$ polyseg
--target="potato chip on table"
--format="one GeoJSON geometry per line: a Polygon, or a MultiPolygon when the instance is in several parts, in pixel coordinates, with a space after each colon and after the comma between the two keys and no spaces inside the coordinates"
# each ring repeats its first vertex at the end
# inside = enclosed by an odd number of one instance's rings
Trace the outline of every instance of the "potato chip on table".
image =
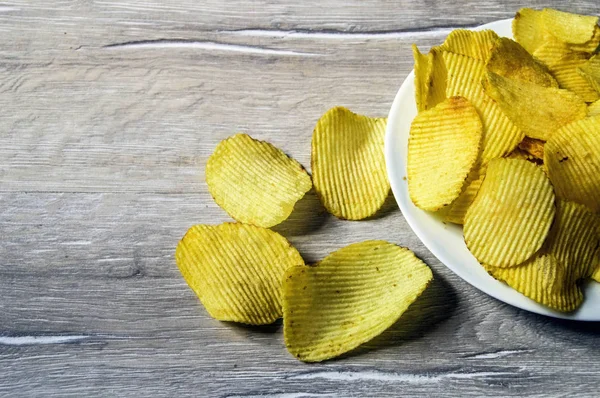
{"type": "Polygon", "coordinates": [[[215,319],[255,325],[270,324],[282,316],[281,293],[281,285],[283,276],[288,267],[305,264],[298,252],[284,237],[273,231],[256,226],[238,223],[226,223],[219,225],[196,225],[190,228],[178,245],[175,254],[177,264],[185,280],[196,294],[210,315],[215,319]]]}
{"type": "Polygon", "coordinates": [[[384,153],[384,140],[387,118],[373,118],[356,114],[343,107],[329,109],[319,120],[313,133],[311,159],[313,179],[316,192],[327,211],[341,219],[360,220],[373,215],[383,204],[389,193],[390,185],[387,175],[384,153]]]}
{"type": "Polygon", "coordinates": [[[299,266],[288,269],[283,284],[284,337],[287,348],[291,354],[302,361],[317,362],[338,356],[355,348],[378,335],[393,324],[420,295],[432,279],[432,271],[409,250],[384,241],[367,241],[350,245],[332,253],[314,266],[299,266]]]}
{"type": "Polygon", "coordinates": [[[311,178],[300,164],[269,143],[256,140],[245,134],[237,134],[220,142],[208,160],[206,167],[206,179],[209,190],[216,203],[226,211],[235,220],[263,227],[270,227],[280,223],[289,217],[295,205],[312,187],[311,178]]]}

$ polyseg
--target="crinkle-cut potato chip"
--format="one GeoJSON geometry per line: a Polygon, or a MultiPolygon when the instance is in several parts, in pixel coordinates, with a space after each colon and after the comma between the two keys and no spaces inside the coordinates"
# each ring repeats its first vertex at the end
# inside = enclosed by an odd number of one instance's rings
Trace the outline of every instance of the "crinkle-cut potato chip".
{"type": "Polygon", "coordinates": [[[383,204],[389,192],[390,186],[387,176],[384,155],[384,139],[387,118],[373,118],[356,114],[343,107],[335,107],[326,112],[319,120],[313,133],[311,159],[314,187],[326,210],[340,219],[359,220],[372,216],[383,204]]]}
{"type": "Polygon", "coordinates": [[[478,157],[482,135],[482,124],[477,112],[471,103],[463,97],[451,97],[429,110],[419,113],[412,122],[408,144],[407,172],[409,194],[414,204],[419,208],[430,211],[436,211],[450,204],[460,193],[469,172],[475,163],[478,157]]]}
{"type": "Polygon", "coordinates": [[[568,45],[560,41],[553,36],[549,35],[546,35],[544,41],[536,49],[532,54],[534,58],[542,62],[547,66],[552,65],[557,63],[564,57],[572,53],[573,51],[568,45]]]}
{"type": "Polygon", "coordinates": [[[545,144],[544,161],[550,179],[556,192],[557,197],[587,205],[591,209],[596,212],[600,212],[600,116],[594,116],[585,118],[565,126],[557,131],[545,144]]]}
{"type": "Polygon", "coordinates": [[[433,59],[432,54],[425,55],[420,52],[417,46],[413,43],[412,47],[414,62],[415,88],[415,98],[418,111],[420,112],[427,109],[427,106],[430,88],[429,83],[431,78],[433,63],[433,59]]]}
{"type": "Polygon", "coordinates": [[[536,255],[522,265],[511,268],[502,268],[489,266],[485,266],[486,270],[495,278],[506,283],[514,289],[526,296],[539,303],[561,312],[569,312],[574,310],[580,306],[583,301],[583,294],[578,284],[565,284],[566,274],[565,266],[558,261],[554,256],[546,254],[542,255],[536,255]]]}
{"type": "Polygon", "coordinates": [[[542,11],[528,8],[521,8],[516,14],[512,24],[512,29],[515,40],[523,46],[528,52],[533,53],[544,41],[545,33],[542,11]]]}
{"type": "Polygon", "coordinates": [[[338,356],[353,349],[377,336],[393,324],[420,295],[432,279],[432,271],[409,250],[384,241],[367,241],[347,246],[329,255],[314,266],[291,267],[286,273],[283,284],[284,337],[288,351],[299,360],[307,362],[318,362],[338,356]]]}
{"type": "Polygon", "coordinates": [[[465,215],[464,230],[465,242],[470,251],[481,263],[502,268],[517,266],[531,257],[542,245],[547,236],[555,214],[554,193],[548,178],[540,167],[528,161],[517,159],[498,158],[490,161],[483,182],[475,199],[465,215]]]}
{"type": "Polygon", "coordinates": [[[588,105],[588,116],[590,117],[600,115],[600,100],[598,100],[588,105]]]}
{"type": "Polygon", "coordinates": [[[485,75],[485,63],[467,56],[452,53],[444,52],[443,56],[448,74],[446,97],[459,96],[467,98],[477,109],[483,124],[483,136],[480,165],[484,167],[490,159],[503,156],[511,152],[524,137],[524,133],[507,118],[500,108],[484,91],[481,82],[485,75]]]}
{"type": "Polygon", "coordinates": [[[585,43],[581,44],[568,44],[569,48],[574,51],[580,52],[593,53],[597,52],[598,48],[600,45],[600,26],[596,25],[594,28],[594,33],[591,40],[585,43]]]}
{"type": "Polygon", "coordinates": [[[531,54],[522,46],[518,43],[508,38],[502,37],[496,41],[491,51],[490,56],[486,64],[486,68],[488,72],[493,72],[501,76],[515,80],[530,82],[545,87],[554,87],[558,88],[558,84],[545,65],[539,61],[533,58],[531,54]]]}
{"type": "Polygon", "coordinates": [[[460,225],[464,224],[464,219],[467,212],[474,200],[481,186],[483,179],[483,174],[485,170],[481,169],[479,165],[475,165],[469,174],[460,194],[448,207],[444,208],[438,213],[444,221],[460,225]]]}
{"type": "Polygon", "coordinates": [[[208,160],[206,167],[206,181],[210,192],[216,203],[221,207],[235,220],[267,228],[278,224],[287,219],[293,210],[294,206],[312,187],[310,176],[299,163],[274,146],[266,142],[253,139],[248,134],[236,134],[220,142],[208,160]]]}
{"type": "Polygon", "coordinates": [[[525,137],[518,147],[520,149],[526,153],[532,157],[530,158],[536,159],[543,160],[544,150],[545,141],[540,140],[528,137],[525,137]]]}
{"type": "Polygon", "coordinates": [[[447,37],[445,41],[442,45],[436,48],[442,51],[446,51],[471,57],[481,61],[485,61],[489,58],[491,50],[495,42],[498,38],[498,36],[493,30],[471,31],[473,30],[455,29],[447,37]]]}
{"type": "Polygon", "coordinates": [[[185,280],[198,297],[210,315],[217,320],[238,322],[255,325],[270,324],[282,316],[281,286],[284,273],[289,267],[305,264],[298,252],[284,237],[273,231],[247,224],[235,223],[225,223],[220,225],[196,225],[190,228],[177,246],[175,255],[177,264],[185,280]]]}
{"type": "Polygon", "coordinates": [[[600,92],[600,55],[595,55],[586,62],[579,67],[578,71],[597,92],[600,92]]]}
{"type": "Polygon", "coordinates": [[[500,107],[512,122],[523,130],[528,137],[544,140],[549,139],[556,130],[565,125],[586,116],[587,106],[583,100],[573,93],[567,90],[541,86],[527,82],[508,79],[492,72],[487,72],[487,79],[483,83],[486,93],[498,103],[500,107]]]}
{"type": "Polygon", "coordinates": [[[594,102],[600,98],[599,94],[585,77],[580,74],[579,69],[587,63],[589,58],[589,54],[581,52],[571,52],[566,54],[556,62],[548,64],[550,70],[558,82],[560,87],[572,91],[586,102],[594,102]]]}
{"type": "Polygon", "coordinates": [[[581,15],[560,11],[555,9],[545,8],[542,12],[542,21],[544,29],[560,40],[566,43],[577,44],[584,44],[592,40],[598,23],[598,16],[593,16],[581,15]]]}

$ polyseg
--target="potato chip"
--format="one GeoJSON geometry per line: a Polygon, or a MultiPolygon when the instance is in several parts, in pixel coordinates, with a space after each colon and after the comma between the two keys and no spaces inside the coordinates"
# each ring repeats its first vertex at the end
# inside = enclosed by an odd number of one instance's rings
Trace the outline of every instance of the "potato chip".
{"type": "Polygon", "coordinates": [[[485,61],[489,58],[491,50],[495,42],[498,38],[498,36],[493,30],[471,31],[473,30],[455,29],[447,37],[445,41],[442,45],[437,47],[438,50],[445,51],[457,54],[464,55],[474,58],[481,61],[485,61]]]}
{"type": "Polygon", "coordinates": [[[461,225],[464,224],[464,219],[467,212],[474,200],[481,186],[484,176],[484,169],[482,170],[479,165],[475,165],[469,174],[460,194],[448,207],[444,208],[438,214],[442,217],[443,221],[461,225]]]}
{"type": "Polygon", "coordinates": [[[503,268],[486,266],[487,271],[498,280],[506,282],[509,286],[535,301],[558,311],[567,312],[573,311],[580,306],[583,301],[583,294],[578,284],[565,282],[566,278],[566,270],[564,265],[551,255],[545,254],[543,255],[536,255],[522,265],[511,268],[503,268]]]}
{"type": "Polygon", "coordinates": [[[528,52],[533,53],[544,41],[545,33],[542,11],[526,8],[521,8],[516,14],[512,24],[512,29],[515,40],[525,48],[528,52]]]}
{"type": "Polygon", "coordinates": [[[541,168],[530,162],[518,159],[497,158],[490,161],[483,182],[475,199],[465,216],[464,231],[466,245],[479,262],[501,268],[517,266],[531,257],[542,245],[547,235],[553,220],[555,211],[553,190],[550,182],[541,168]]]}
{"type": "Polygon", "coordinates": [[[538,60],[543,62],[547,66],[552,65],[557,63],[563,58],[568,55],[572,53],[573,51],[567,44],[560,41],[551,35],[547,35],[544,40],[536,49],[532,54],[534,58],[538,60]]]}
{"type": "Polygon", "coordinates": [[[557,131],[545,144],[544,160],[549,176],[558,197],[587,205],[591,209],[596,212],[600,211],[600,151],[600,116],[594,116],[585,118],[565,126],[557,131]]]}
{"type": "Polygon", "coordinates": [[[587,112],[587,106],[578,96],[567,90],[548,87],[543,87],[527,82],[508,79],[489,71],[484,84],[485,92],[497,102],[509,119],[522,129],[529,137],[544,140],[548,140],[557,129],[571,122],[585,117],[587,112]]]}
{"type": "Polygon", "coordinates": [[[595,255],[594,258],[594,262],[595,266],[593,267],[593,271],[590,277],[593,281],[600,282],[600,249],[598,250],[597,250],[595,255]]]}
{"type": "Polygon", "coordinates": [[[600,98],[598,92],[593,88],[588,79],[580,74],[579,69],[587,63],[589,58],[589,54],[581,52],[571,52],[566,54],[556,62],[547,64],[550,70],[558,82],[560,87],[569,90],[573,92],[586,102],[594,102],[600,98]]]}
{"type": "Polygon", "coordinates": [[[511,159],[520,159],[525,160],[532,161],[534,162],[538,160],[537,158],[530,154],[526,151],[521,149],[518,147],[505,157],[511,159]]]}
{"type": "Polygon", "coordinates": [[[598,21],[598,17],[574,14],[553,9],[545,8],[542,12],[542,21],[545,30],[550,33],[558,39],[566,43],[577,44],[584,44],[588,42],[593,38],[598,21]]]}
{"type": "Polygon", "coordinates": [[[598,48],[600,45],[600,26],[596,25],[594,28],[594,33],[591,40],[585,43],[581,44],[568,44],[569,48],[573,51],[580,52],[593,53],[597,52],[598,48]]]}
{"type": "Polygon", "coordinates": [[[302,198],[312,187],[310,176],[298,162],[290,158],[283,152],[269,143],[256,140],[245,134],[236,134],[220,142],[208,160],[206,167],[206,180],[209,191],[217,204],[221,207],[233,218],[238,221],[264,227],[271,227],[284,221],[291,213],[296,202],[302,198]]]}
{"type": "Polygon", "coordinates": [[[288,269],[283,284],[284,337],[288,351],[295,357],[306,362],[318,362],[338,356],[353,349],[377,336],[394,323],[418,297],[432,279],[432,271],[409,250],[384,241],[368,241],[350,245],[329,255],[313,267],[301,266],[288,269]]]}
{"type": "Polygon", "coordinates": [[[585,63],[581,65],[578,69],[578,73],[583,76],[590,85],[592,87],[598,92],[600,92],[600,55],[596,55],[591,58],[585,63]]]}
{"type": "Polygon", "coordinates": [[[429,94],[429,83],[431,78],[433,63],[433,57],[431,56],[422,54],[419,50],[417,46],[413,44],[412,47],[414,61],[415,89],[415,96],[418,112],[428,109],[427,105],[429,94]]]}
{"type": "Polygon", "coordinates": [[[545,141],[534,139],[529,137],[525,137],[521,143],[520,142],[518,148],[522,150],[528,154],[534,159],[538,159],[543,160],[544,150],[545,141]]]}
{"type": "Polygon", "coordinates": [[[588,116],[591,116],[589,117],[600,115],[600,100],[598,100],[588,105],[588,116]]]}
{"type": "Polygon", "coordinates": [[[315,189],[325,208],[332,214],[342,219],[359,220],[373,215],[383,204],[388,194],[390,186],[387,176],[384,154],[384,139],[387,118],[372,118],[356,114],[343,107],[329,109],[319,120],[313,133],[312,144],[312,170],[315,189]]]}
{"type": "Polygon", "coordinates": [[[196,225],[190,228],[178,245],[175,254],[177,264],[185,280],[196,294],[210,315],[217,320],[259,325],[271,323],[282,316],[281,291],[282,278],[288,267],[305,264],[300,255],[284,237],[273,231],[252,225],[237,223],[225,223],[220,225],[196,225]]]}
{"type": "Polygon", "coordinates": [[[408,144],[408,156],[407,163],[408,185],[410,196],[414,204],[424,210],[435,211],[450,204],[460,193],[466,178],[478,157],[482,135],[482,123],[475,108],[464,97],[451,97],[429,110],[419,113],[412,122],[408,144]]]}
{"type": "Polygon", "coordinates": [[[558,87],[558,84],[545,65],[532,57],[530,53],[518,43],[508,38],[502,37],[496,41],[486,64],[486,68],[488,72],[493,72],[506,78],[533,83],[545,87],[558,87]]]}

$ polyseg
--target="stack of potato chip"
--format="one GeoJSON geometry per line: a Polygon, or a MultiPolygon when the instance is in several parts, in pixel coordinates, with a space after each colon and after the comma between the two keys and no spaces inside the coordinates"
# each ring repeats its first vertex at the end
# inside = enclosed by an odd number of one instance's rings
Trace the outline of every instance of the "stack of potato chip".
{"type": "Polygon", "coordinates": [[[492,31],[453,30],[442,45],[433,47],[426,56],[413,46],[415,62],[415,95],[418,113],[412,123],[408,146],[407,168],[409,193],[414,204],[422,209],[435,212],[445,221],[464,225],[465,242],[472,253],[491,275],[540,303],[559,311],[573,311],[584,301],[580,283],[589,278],[600,279],[599,245],[600,225],[600,58],[596,53],[600,44],[598,17],[576,15],[551,9],[535,10],[524,8],[516,14],[513,24],[514,40],[499,37],[492,31]]]}
{"type": "MultiPolygon", "coordinates": [[[[331,254],[313,266],[307,266],[298,251],[279,233],[267,229],[284,221],[292,212],[296,203],[312,188],[311,178],[300,164],[269,143],[256,140],[245,134],[236,134],[221,142],[207,162],[206,177],[208,188],[216,203],[238,222],[215,225],[196,225],[189,229],[176,248],[176,262],[183,276],[213,319],[256,325],[270,324],[283,316],[285,342],[288,349],[296,358],[305,361],[320,361],[340,355],[373,338],[394,323],[427,286],[432,277],[431,270],[409,250],[384,241],[369,241],[353,244],[331,254]]],[[[318,122],[313,134],[312,147],[312,170],[315,189],[324,206],[329,212],[342,219],[359,220],[372,216],[383,204],[390,190],[386,173],[383,149],[386,119],[357,115],[342,107],[337,107],[328,111],[318,122]]],[[[469,108],[474,124],[479,123],[474,110],[469,108]]]]}

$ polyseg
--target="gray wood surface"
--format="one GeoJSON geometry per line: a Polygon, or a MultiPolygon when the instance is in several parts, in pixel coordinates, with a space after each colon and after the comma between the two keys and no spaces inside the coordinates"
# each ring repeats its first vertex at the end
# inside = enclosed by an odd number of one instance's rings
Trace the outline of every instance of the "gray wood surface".
{"type": "MultiPolygon", "coordinates": [[[[213,396],[318,397],[341,396],[598,396],[600,384],[600,325],[556,320],[518,310],[489,297],[457,278],[429,253],[411,231],[391,197],[376,219],[362,222],[340,221],[326,214],[313,193],[306,197],[288,221],[277,227],[312,262],[349,243],[366,239],[385,239],[411,248],[434,269],[435,282],[396,325],[366,346],[342,358],[321,364],[306,365],[293,359],[283,347],[281,323],[258,329],[213,321],[180,276],[174,261],[174,247],[193,223],[217,223],[230,219],[211,199],[204,182],[204,164],[218,141],[239,130],[272,142],[309,167],[311,132],[318,117],[336,104],[373,116],[386,116],[397,89],[412,67],[410,45],[415,42],[424,47],[440,42],[451,28],[469,27],[511,16],[523,3],[514,0],[408,1],[311,0],[303,1],[248,0],[160,1],[155,0],[23,1],[0,3],[0,396],[213,396]]],[[[597,0],[579,1],[530,1],[531,7],[552,6],[583,13],[600,13],[597,0]]]]}

